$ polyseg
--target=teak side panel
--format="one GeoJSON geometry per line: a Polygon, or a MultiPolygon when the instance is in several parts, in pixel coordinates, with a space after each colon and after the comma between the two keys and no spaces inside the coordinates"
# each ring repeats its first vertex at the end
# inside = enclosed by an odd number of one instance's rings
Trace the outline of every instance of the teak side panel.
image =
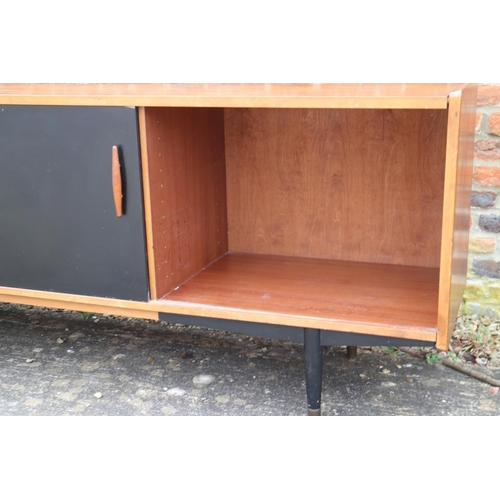
{"type": "Polygon", "coordinates": [[[229,250],[239,252],[397,264],[438,268],[439,264],[446,137],[447,110],[307,110],[225,109],[229,250]]]}
{"type": "Polygon", "coordinates": [[[161,297],[190,278],[227,251],[227,230],[223,110],[204,108],[146,108],[145,113],[145,123],[149,172],[149,188],[151,203],[152,233],[157,297],[161,297]]]}
{"type": "Polygon", "coordinates": [[[258,320],[269,323],[292,324],[298,326],[391,336],[397,334],[403,337],[435,341],[437,318],[437,302],[439,273],[438,269],[276,256],[228,253],[186,283],[163,298],[158,304],[198,305],[206,310],[212,309],[213,317],[227,317],[232,310],[242,317],[249,313],[259,316],[258,320]]]}
{"type": "Polygon", "coordinates": [[[477,86],[472,84],[462,91],[453,93],[450,97],[445,187],[444,196],[441,262],[437,348],[443,350],[448,350],[451,336],[463,296],[467,277],[470,212],[470,200],[474,146],[474,134],[475,126],[477,86]]]}

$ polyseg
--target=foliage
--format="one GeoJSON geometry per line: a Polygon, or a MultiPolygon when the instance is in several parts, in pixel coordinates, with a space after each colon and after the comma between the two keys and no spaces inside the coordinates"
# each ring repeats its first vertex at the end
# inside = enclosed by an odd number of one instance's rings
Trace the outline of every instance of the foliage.
{"type": "Polygon", "coordinates": [[[394,354],[399,355],[403,353],[396,347],[392,346],[384,346],[380,349],[384,352],[388,354],[394,354]]]}
{"type": "Polygon", "coordinates": [[[435,352],[428,352],[425,358],[427,363],[432,363],[438,360],[439,358],[439,353],[435,352]]]}
{"type": "Polygon", "coordinates": [[[82,312],[80,313],[84,322],[89,320],[93,313],[89,312],[82,312]]]}
{"type": "Polygon", "coordinates": [[[459,317],[455,326],[450,345],[450,352],[465,360],[482,364],[500,364],[500,323],[487,316],[472,315],[459,317]]]}

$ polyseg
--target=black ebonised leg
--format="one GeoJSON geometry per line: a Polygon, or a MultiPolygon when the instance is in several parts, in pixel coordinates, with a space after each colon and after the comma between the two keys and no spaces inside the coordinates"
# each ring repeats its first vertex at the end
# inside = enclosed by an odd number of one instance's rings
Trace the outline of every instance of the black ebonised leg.
{"type": "Polygon", "coordinates": [[[323,353],[323,348],[320,342],[320,330],[304,328],[304,335],[305,365],[308,416],[321,416],[321,399],[322,377],[323,353]]]}
{"type": "Polygon", "coordinates": [[[347,346],[347,354],[348,360],[352,361],[356,359],[357,355],[357,346],[347,346]]]}

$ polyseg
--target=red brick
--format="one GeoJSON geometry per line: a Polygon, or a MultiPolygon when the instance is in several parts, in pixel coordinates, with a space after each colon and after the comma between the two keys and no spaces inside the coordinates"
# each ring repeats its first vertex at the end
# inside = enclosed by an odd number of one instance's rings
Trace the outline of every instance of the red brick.
{"type": "Polygon", "coordinates": [[[471,238],[469,245],[470,252],[475,253],[492,253],[495,249],[495,240],[492,238],[471,238]]]}
{"type": "Polygon", "coordinates": [[[489,133],[496,135],[500,135],[500,113],[494,113],[490,115],[488,119],[489,133]]]}
{"type": "Polygon", "coordinates": [[[500,167],[491,167],[477,166],[474,170],[474,181],[479,184],[486,186],[500,186],[500,167]]]}
{"type": "Polygon", "coordinates": [[[483,160],[492,161],[500,159],[500,141],[490,140],[482,140],[480,141],[476,141],[475,146],[475,157],[483,160]]]}
{"type": "Polygon", "coordinates": [[[500,85],[480,85],[478,87],[477,106],[494,105],[500,105],[500,85]]]}

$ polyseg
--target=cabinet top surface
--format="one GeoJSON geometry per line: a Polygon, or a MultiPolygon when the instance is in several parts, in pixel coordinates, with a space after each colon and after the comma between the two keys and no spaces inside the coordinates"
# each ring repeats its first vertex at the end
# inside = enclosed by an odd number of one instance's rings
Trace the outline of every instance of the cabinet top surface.
{"type": "Polygon", "coordinates": [[[443,109],[447,107],[450,93],[462,90],[467,84],[45,84],[14,84],[0,84],[0,104],[63,105],[150,106],[224,107],[336,108],[430,108],[443,109]]]}

